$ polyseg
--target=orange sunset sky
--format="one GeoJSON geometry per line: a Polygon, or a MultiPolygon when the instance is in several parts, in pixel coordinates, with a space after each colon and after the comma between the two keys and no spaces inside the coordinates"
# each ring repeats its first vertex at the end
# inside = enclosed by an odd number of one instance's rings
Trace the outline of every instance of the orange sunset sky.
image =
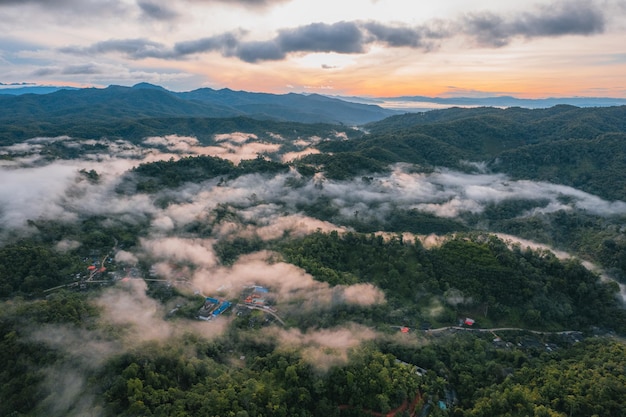
{"type": "Polygon", "coordinates": [[[445,96],[479,96],[510,95],[529,98],[575,96],[626,97],[626,2],[619,0],[543,0],[518,2],[494,0],[443,0],[427,2],[416,0],[75,0],[0,0],[0,82],[6,88],[25,84],[105,87],[111,84],[130,85],[146,81],[179,92],[205,87],[277,93],[314,92],[323,94],[385,97],[408,95],[445,96]]]}

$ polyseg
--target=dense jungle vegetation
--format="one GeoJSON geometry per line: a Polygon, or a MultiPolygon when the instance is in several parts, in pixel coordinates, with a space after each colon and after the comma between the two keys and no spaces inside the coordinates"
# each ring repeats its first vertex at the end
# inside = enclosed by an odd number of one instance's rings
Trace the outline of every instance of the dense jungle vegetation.
{"type": "MultiPolygon", "coordinates": [[[[381,337],[349,352],[348,362],[320,370],[296,349],[284,347],[270,336],[272,325],[251,326],[253,316],[235,317],[231,329],[221,337],[208,339],[191,333],[159,343],[147,342],[97,360],[88,354],[51,346],[35,336],[40,331],[77,332],[89,348],[90,344],[119,345],[119,331],[99,324],[100,309],[92,302],[102,290],[81,291],[63,290],[39,296],[55,276],[46,273],[62,266],[65,273],[84,269],[78,250],[61,254],[45,248],[41,240],[20,241],[2,248],[2,272],[14,277],[12,297],[2,302],[2,405],[5,415],[37,415],[55,410],[60,414],[76,412],[80,404],[65,405],[57,403],[47,382],[56,374],[64,374],[78,354],[87,356],[78,369],[84,379],[80,395],[96,404],[102,415],[202,415],[267,416],[362,415],[369,410],[386,413],[417,401],[414,406],[422,410],[428,404],[432,415],[486,416],[491,415],[617,415],[624,410],[624,346],[620,341],[605,337],[585,340],[583,334],[626,332],[626,313],[615,301],[616,285],[601,282],[576,260],[560,261],[548,252],[509,246],[493,236],[478,234],[461,235],[429,250],[417,242],[357,233],[317,233],[298,239],[281,240],[253,246],[253,250],[272,247],[282,253],[286,261],[299,265],[319,280],[335,285],[373,283],[384,291],[387,303],[369,308],[340,306],[313,316],[286,317],[287,324],[308,332],[357,322],[380,331],[381,337]],[[498,332],[507,344],[492,343],[492,333],[436,334],[414,329],[411,336],[398,333],[397,325],[416,329],[455,325],[458,317],[473,316],[479,328],[511,326],[543,331],[580,330],[581,342],[573,342],[569,335],[531,335],[522,331],[498,332]],[[456,396],[443,410],[436,405],[452,393],[456,396]],[[13,262],[16,250],[21,250],[19,268],[13,262]],[[414,365],[428,371],[416,375],[414,365]],[[46,275],[47,281],[32,281],[46,275]]],[[[152,284],[149,294],[162,301],[175,295],[161,284],[152,284]]],[[[64,227],[40,223],[41,236],[51,238],[64,227]]],[[[192,313],[202,300],[187,298],[186,314],[192,313]]],[[[251,247],[239,242],[230,257],[248,252],[251,247]]],[[[111,240],[102,240],[99,248],[105,252],[111,240]]],[[[183,315],[169,320],[188,320],[183,315]]],[[[93,222],[82,223],[87,231],[93,222]]]]}
{"type": "MultiPolygon", "coordinates": [[[[542,212],[548,200],[512,198],[454,216],[443,217],[389,200],[347,210],[321,190],[344,182],[367,193],[375,175],[388,175],[394,163],[412,163],[412,173],[429,174],[442,167],[469,173],[506,173],[510,178],[548,182],[574,187],[612,201],[626,201],[625,172],[626,107],[581,109],[566,105],[549,109],[454,109],[396,116],[338,135],[339,126],[289,123],[245,118],[211,119],[196,117],[118,119],[87,122],[62,113],[53,121],[17,119],[0,127],[0,143],[5,147],[36,136],[68,135],[104,141],[74,147],[51,141],[40,143],[38,164],[100,157],[107,150],[104,140],[127,139],[138,147],[147,136],[174,134],[196,136],[200,145],[215,146],[214,134],[237,132],[256,134],[259,141],[285,146],[278,155],[266,154],[236,163],[213,156],[197,155],[136,164],[120,175],[108,199],[138,197],[154,211],[101,214],[91,207],[70,219],[32,218],[19,230],[0,224],[0,415],[13,416],[352,416],[626,416],[626,310],[619,297],[620,283],[626,282],[626,242],[624,214],[604,214],[578,208],[542,212]],[[326,307],[310,310],[276,300],[265,309],[249,309],[233,296],[232,307],[212,323],[196,320],[206,297],[181,282],[197,274],[235,274],[241,260],[258,253],[271,254],[267,264],[300,268],[336,297],[326,307]],[[203,187],[218,188],[250,175],[260,188],[265,181],[297,171],[283,185],[291,190],[284,201],[265,201],[255,193],[241,192],[240,203],[215,201],[182,225],[154,226],[159,214],[195,203],[192,195],[203,187]],[[176,272],[176,280],[157,279],[152,266],[158,261],[142,252],[147,238],[156,245],[177,237],[199,245],[207,264],[196,264],[187,257],[173,257],[159,266],[176,272]],[[335,230],[260,235],[265,219],[280,215],[310,218],[335,230]],[[339,290],[349,288],[380,290],[382,300],[363,304],[342,302],[339,290]],[[145,328],[110,319],[116,314],[103,301],[113,288],[125,304],[118,309],[145,324],[145,328]],[[576,257],[558,257],[552,251],[509,241],[493,233],[505,233],[569,251],[576,257]],[[280,154],[301,150],[291,142],[312,135],[317,152],[284,162],[280,154]],[[171,332],[164,338],[141,339],[149,331],[171,332]],[[386,216],[366,216],[384,203],[386,216]],[[602,277],[582,261],[603,266],[602,277]],[[102,273],[90,281],[89,272],[103,265],[102,273]],[[136,282],[141,282],[140,298],[132,296],[136,282]]],[[[96,188],[111,178],[90,168],[79,171],[76,179],[96,188]]],[[[0,155],[17,169],[23,150],[0,155]]]]}
{"type": "MultiPolygon", "coordinates": [[[[93,330],[99,312],[90,303],[90,295],[60,292],[45,300],[34,301],[18,300],[3,304],[0,322],[3,337],[0,343],[3,364],[0,409],[3,415],[68,415],[95,412],[101,415],[144,416],[198,415],[257,416],[364,416],[373,411],[386,413],[413,402],[418,410],[429,407],[432,415],[491,416],[562,416],[619,415],[624,414],[626,349],[621,341],[604,338],[592,338],[575,343],[557,336],[544,336],[540,343],[531,344],[523,332],[502,336],[512,341],[513,346],[493,344],[491,334],[484,336],[469,334],[433,336],[417,345],[393,335],[351,350],[346,364],[320,369],[298,351],[278,346],[271,338],[263,337],[268,329],[232,330],[222,337],[210,340],[191,334],[162,343],[146,343],[122,353],[97,358],[106,351],[97,344],[116,346],[105,329],[93,330]],[[76,347],[71,353],[42,343],[33,336],[33,325],[48,331],[73,329],[81,338],[84,348],[76,347]],[[65,388],[66,394],[78,396],[73,404],[54,396],[53,383],[71,384],[65,388]],[[435,405],[451,397],[450,408],[442,409],[435,405]],[[418,364],[425,373],[418,375],[410,364],[418,364]],[[546,352],[544,342],[554,349],[546,352]],[[78,363],[76,355],[84,356],[78,363]]],[[[408,415],[413,411],[405,410],[396,415],[408,415]]]]}

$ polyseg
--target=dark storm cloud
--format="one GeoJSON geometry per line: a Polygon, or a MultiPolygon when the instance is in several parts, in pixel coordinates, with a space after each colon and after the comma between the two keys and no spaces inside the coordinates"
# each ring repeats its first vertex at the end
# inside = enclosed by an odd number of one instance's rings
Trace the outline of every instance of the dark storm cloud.
{"type": "Polygon", "coordinates": [[[159,20],[164,20],[164,21],[176,19],[180,15],[175,11],[170,9],[163,5],[150,1],[141,0],[136,3],[141,10],[143,15],[144,16],[150,19],[159,20]]]}
{"type": "Polygon", "coordinates": [[[468,14],[459,22],[459,31],[473,37],[479,44],[498,47],[506,45],[515,37],[535,38],[540,37],[555,37],[569,35],[590,35],[604,32],[606,20],[602,10],[594,3],[584,0],[577,1],[563,1],[550,6],[545,6],[532,13],[525,13],[510,19],[489,12],[468,14]]]}

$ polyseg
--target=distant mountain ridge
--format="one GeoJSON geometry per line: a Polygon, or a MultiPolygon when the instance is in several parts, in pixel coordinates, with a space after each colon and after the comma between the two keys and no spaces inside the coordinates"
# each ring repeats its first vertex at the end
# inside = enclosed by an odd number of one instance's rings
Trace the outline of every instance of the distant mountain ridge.
{"type": "Polygon", "coordinates": [[[237,91],[227,89],[217,90],[206,88],[180,93],[169,91],[162,87],[146,83],[141,83],[132,87],[110,86],[106,88],[62,89],[45,94],[27,94],[28,87],[24,87],[20,95],[0,92],[0,120],[30,119],[93,118],[108,120],[162,117],[202,117],[219,118],[243,116],[261,119],[307,123],[324,123],[358,125],[381,120],[398,112],[370,104],[360,104],[314,94],[306,95],[292,93],[283,95],[237,91]]]}
{"type": "Polygon", "coordinates": [[[79,89],[75,87],[57,86],[41,86],[37,85],[37,86],[6,87],[0,88],[0,94],[9,95],[37,94],[47,94],[66,89],[73,90],[79,89]]]}
{"type": "Polygon", "coordinates": [[[366,104],[377,104],[385,108],[406,112],[412,112],[455,107],[497,107],[501,108],[518,107],[533,109],[548,108],[560,105],[569,105],[579,107],[605,107],[626,105],[626,98],[598,97],[553,97],[533,99],[518,98],[511,96],[469,97],[439,97],[417,96],[407,96],[374,98],[346,97],[336,96],[340,98],[349,101],[366,104]]]}
{"type": "MultiPolygon", "coordinates": [[[[154,90],[171,94],[181,99],[228,107],[231,113],[225,117],[242,116],[308,123],[338,123],[357,124],[367,123],[383,119],[378,114],[382,109],[386,112],[384,117],[400,113],[415,112],[454,107],[519,107],[531,109],[549,108],[558,105],[569,105],[579,107],[605,107],[626,105],[626,98],[604,97],[551,97],[531,99],[505,95],[482,97],[459,96],[455,97],[421,96],[369,97],[291,93],[283,94],[237,91],[227,88],[217,90],[209,88],[201,88],[186,92],[174,92],[157,85],[142,82],[131,87],[109,86],[113,87],[154,90]],[[337,103],[330,104],[327,99],[340,100],[346,107],[337,113],[337,103]]],[[[5,95],[17,96],[29,94],[44,95],[63,90],[75,91],[84,89],[65,86],[26,86],[0,88],[0,96],[5,95]]]]}

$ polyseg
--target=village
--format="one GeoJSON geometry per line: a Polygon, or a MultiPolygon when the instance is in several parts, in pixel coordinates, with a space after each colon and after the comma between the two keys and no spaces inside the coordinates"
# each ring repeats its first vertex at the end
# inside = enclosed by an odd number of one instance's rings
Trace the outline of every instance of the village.
{"type": "MultiPolygon", "coordinates": [[[[73,288],[79,290],[87,290],[90,285],[107,286],[120,282],[138,279],[161,286],[174,292],[173,286],[189,286],[190,282],[186,277],[189,270],[180,265],[170,265],[173,275],[168,279],[159,278],[154,265],[147,267],[147,274],[143,274],[141,265],[117,265],[113,256],[117,248],[117,240],[114,247],[103,255],[98,251],[91,251],[81,260],[86,264],[85,271],[75,273],[71,282],[44,290],[44,294],[65,288],[73,288]]],[[[543,332],[520,328],[481,328],[475,319],[468,317],[458,317],[455,325],[433,328],[429,322],[422,323],[418,330],[421,335],[433,337],[460,332],[473,332],[479,334],[490,333],[493,337],[493,345],[500,349],[510,349],[514,348],[540,350],[550,352],[558,349],[560,344],[572,345],[584,339],[583,333],[577,331],[543,332]],[[503,338],[502,334],[510,334],[503,338]]],[[[203,294],[198,290],[194,290],[194,295],[201,295],[204,299],[203,303],[198,307],[194,316],[197,320],[211,321],[231,310],[237,318],[248,318],[248,324],[250,328],[266,326],[275,323],[285,326],[285,322],[279,315],[275,307],[277,301],[270,288],[254,284],[250,284],[242,288],[237,299],[227,299],[223,297],[203,294]]],[[[396,328],[402,334],[414,333],[415,330],[406,325],[389,327],[396,328]]],[[[168,313],[167,318],[172,318],[182,305],[178,304],[168,313]]]]}

